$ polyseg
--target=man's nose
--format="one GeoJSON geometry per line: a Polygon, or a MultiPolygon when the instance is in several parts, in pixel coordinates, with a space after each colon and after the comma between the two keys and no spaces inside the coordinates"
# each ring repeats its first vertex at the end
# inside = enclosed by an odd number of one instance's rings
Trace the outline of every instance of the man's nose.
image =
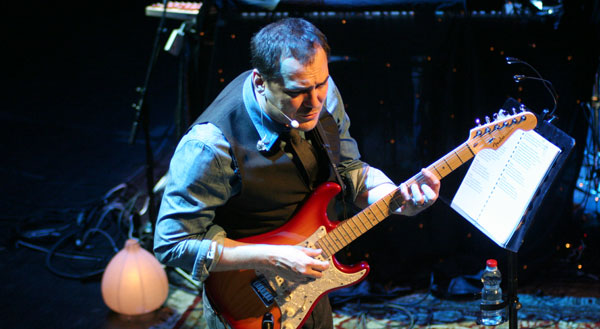
{"type": "Polygon", "coordinates": [[[322,98],[317,89],[312,89],[312,90],[308,92],[305,94],[304,105],[306,107],[313,108],[317,108],[321,106],[322,102],[322,98]]]}

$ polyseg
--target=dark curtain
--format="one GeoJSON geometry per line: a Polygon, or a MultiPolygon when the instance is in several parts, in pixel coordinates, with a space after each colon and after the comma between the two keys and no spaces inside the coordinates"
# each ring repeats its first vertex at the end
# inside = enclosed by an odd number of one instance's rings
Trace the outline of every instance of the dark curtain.
{"type": "MultiPolygon", "coordinates": [[[[444,10],[429,7],[406,10],[311,12],[292,12],[286,14],[304,17],[319,27],[328,37],[331,46],[330,73],[340,90],[352,122],[351,133],[357,139],[364,160],[387,173],[395,182],[400,183],[465,141],[476,117],[482,120],[499,110],[508,97],[516,98],[536,113],[553,107],[553,99],[541,83],[533,80],[514,83],[513,74],[536,75],[525,65],[506,65],[505,56],[517,57],[533,65],[544,77],[552,82],[560,97],[554,124],[577,140],[577,145],[546,198],[520,250],[521,275],[525,280],[552,259],[556,245],[572,225],[572,192],[579,169],[587,130],[580,104],[590,100],[598,59],[598,22],[588,4],[576,2],[564,5],[559,13],[507,15],[484,8],[485,12],[474,11],[474,7],[444,10]]],[[[447,277],[476,273],[483,267],[486,258],[495,257],[503,269],[506,253],[448,206],[468,167],[468,163],[443,180],[440,201],[423,214],[413,218],[394,216],[378,226],[340,253],[339,257],[349,264],[366,258],[372,265],[371,280],[386,284],[428,284],[431,272],[447,277]]],[[[287,15],[281,12],[250,12],[219,19],[216,26],[217,47],[206,77],[205,99],[212,100],[223,87],[243,70],[250,68],[248,50],[249,39],[262,25],[287,15]]]]}

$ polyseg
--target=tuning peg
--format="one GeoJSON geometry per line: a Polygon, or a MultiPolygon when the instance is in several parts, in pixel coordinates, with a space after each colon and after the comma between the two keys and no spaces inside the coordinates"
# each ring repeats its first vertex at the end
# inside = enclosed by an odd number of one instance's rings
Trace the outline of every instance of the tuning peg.
{"type": "Polygon", "coordinates": [[[498,113],[494,113],[493,115],[493,119],[495,122],[498,118],[498,113]]]}
{"type": "Polygon", "coordinates": [[[497,118],[502,119],[504,119],[507,115],[508,114],[504,109],[500,109],[497,114],[497,118]]]}
{"type": "Polygon", "coordinates": [[[481,123],[479,118],[477,118],[476,117],[475,122],[477,126],[481,126],[481,123]]]}
{"type": "Polygon", "coordinates": [[[513,115],[516,115],[516,110],[513,106],[512,108],[512,111],[513,115]]]}
{"type": "Polygon", "coordinates": [[[485,116],[486,123],[490,123],[490,119],[489,116],[485,116]]]}

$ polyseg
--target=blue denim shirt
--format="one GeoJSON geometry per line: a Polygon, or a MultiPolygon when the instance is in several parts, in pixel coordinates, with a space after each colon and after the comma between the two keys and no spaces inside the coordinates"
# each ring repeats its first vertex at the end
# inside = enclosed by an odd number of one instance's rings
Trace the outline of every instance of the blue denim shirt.
{"type": "MultiPolygon", "coordinates": [[[[224,230],[213,222],[216,208],[220,207],[240,191],[240,183],[235,173],[231,156],[230,145],[220,130],[211,123],[194,125],[180,141],[171,160],[164,192],[155,228],[154,249],[157,258],[164,264],[190,271],[194,279],[202,281],[208,277],[207,256],[212,240],[221,244],[226,236],[224,230]]],[[[360,156],[356,142],[349,134],[350,121],[347,115],[339,91],[330,77],[329,88],[324,107],[334,118],[339,128],[341,164],[359,161],[360,156]]],[[[267,148],[271,148],[275,143],[283,126],[272,120],[260,108],[254,94],[250,74],[243,85],[243,100],[249,115],[267,148]]],[[[354,192],[353,197],[380,184],[392,182],[380,171],[372,167],[361,166],[346,173],[353,186],[349,189],[354,192]]]]}

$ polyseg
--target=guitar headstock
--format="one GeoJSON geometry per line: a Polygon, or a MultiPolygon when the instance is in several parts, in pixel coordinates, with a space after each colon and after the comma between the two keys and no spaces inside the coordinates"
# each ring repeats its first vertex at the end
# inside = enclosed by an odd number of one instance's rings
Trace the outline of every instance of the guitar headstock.
{"type": "MultiPolygon", "coordinates": [[[[484,149],[489,148],[494,150],[498,148],[518,129],[526,131],[536,128],[537,122],[537,117],[531,112],[525,111],[508,116],[505,111],[502,110],[495,115],[494,116],[494,120],[478,126],[470,130],[470,135],[467,143],[471,149],[475,154],[484,149]]],[[[486,118],[486,122],[490,119],[486,118]]]]}

